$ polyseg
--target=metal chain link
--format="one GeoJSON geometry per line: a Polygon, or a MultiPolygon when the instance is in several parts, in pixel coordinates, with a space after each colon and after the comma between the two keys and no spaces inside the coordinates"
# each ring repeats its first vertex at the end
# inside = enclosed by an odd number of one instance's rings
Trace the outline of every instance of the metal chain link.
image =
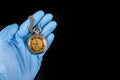
{"type": "Polygon", "coordinates": [[[31,16],[27,17],[30,19],[30,32],[33,33],[39,34],[42,30],[40,26],[38,26],[38,25],[34,27],[34,18],[31,16]]]}

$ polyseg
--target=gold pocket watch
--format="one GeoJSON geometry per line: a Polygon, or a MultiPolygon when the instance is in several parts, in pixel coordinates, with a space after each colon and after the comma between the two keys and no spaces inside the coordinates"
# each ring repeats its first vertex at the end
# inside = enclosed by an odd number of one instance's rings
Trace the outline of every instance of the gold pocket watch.
{"type": "Polygon", "coordinates": [[[34,24],[34,20],[32,16],[29,16],[30,22],[30,32],[33,34],[28,38],[28,42],[27,42],[29,50],[33,53],[38,54],[42,53],[44,50],[45,52],[45,50],[47,46],[47,42],[45,38],[39,34],[42,30],[40,27],[41,26],[37,26],[33,27],[34,26],[33,22],[34,24]]]}

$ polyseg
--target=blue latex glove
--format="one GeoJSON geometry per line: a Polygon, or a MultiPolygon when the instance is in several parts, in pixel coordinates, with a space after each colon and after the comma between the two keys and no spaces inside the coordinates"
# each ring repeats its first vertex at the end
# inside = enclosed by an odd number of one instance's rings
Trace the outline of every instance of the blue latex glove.
{"type": "Polygon", "coordinates": [[[35,77],[37,73],[40,68],[43,56],[50,46],[54,38],[54,34],[52,33],[56,27],[57,25],[58,24],[54,21],[52,21],[53,16],[51,15],[53,14],[45,14],[45,16],[43,11],[39,11],[32,15],[33,16],[35,20],[35,24],[34,22],[35,26],[36,24],[40,26],[43,30],[40,34],[46,38],[47,40],[47,46],[48,44],[46,51],[41,54],[37,55],[36,54],[32,54],[28,49],[27,44],[27,40],[30,35],[31,35],[29,31],[30,21],[29,19],[28,19],[20,25],[19,29],[17,24],[13,24],[8,26],[1,31],[0,34],[0,80],[33,80],[35,77]]]}

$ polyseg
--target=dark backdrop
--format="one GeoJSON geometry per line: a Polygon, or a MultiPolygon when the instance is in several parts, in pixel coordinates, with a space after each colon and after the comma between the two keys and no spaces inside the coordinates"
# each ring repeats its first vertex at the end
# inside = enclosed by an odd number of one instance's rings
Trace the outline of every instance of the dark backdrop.
{"type": "Polygon", "coordinates": [[[43,76],[44,80],[69,80],[68,78],[72,79],[73,80],[78,80],[77,76],[82,79],[89,78],[96,78],[97,75],[99,79],[104,73],[105,75],[104,70],[101,65],[103,63],[104,63],[104,59],[101,57],[106,56],[101,53],[104,53],[103,48],[106,49],[106,46],[104,46],[104,43],[106,44],[106,41],[104,42],[105,39],[103,36],[107,37],[104,34],[104,30],[108,31],[105,29],[108,24],[104,25],[107,21],[106,17],[107,15],[110,19],[109,15],[111,12],[111,8],[105,2],[97,2],[87,1],[76,2],[76,1],[77,0],[37,0],[21,1],[15,0],[17,1],[9,1],[3,2],[3,0],[0,3],[0,29],[1,29],[8,25],[16,22],[20,24],[30,15],[39,10],[43,10],[47,13],[49,12],[53,14],[54,16],[54,20],[57,21],[58,25],[55,31],[54,30],[55,35],[55,39],[53,43],[50,48],[45,55],[43,61],[41,68],[35,79],[36,80],[43,80],[41,79],[43,76]],[[110,13],[109,11],[107,12],[108,9],[110,9],[110,13]],[[106,5],[104,7],[103,3],[106,5]],[[103,60],[103,62],[99,62],[102,60],[103,60]]]}
{"type": "MultiPolygon", "coordinates": [[[[21,1],[15,0],[17,1],[1,2],[0,5],[0,30],[1,30],[8,25],[15,23],[19,23],[17,24],[19,25],[24,21],[26,20],[28,16],[39,10],[42,10],[46,12],[44,13],[52,13],[54,15],[54,19],[53,20],[57,21],[58,25],[55,31],[54,30],[55,35],[55,39],[53,43],[45,55],[43,59],[42,65],[41,68],[38,73],[35,79],[36,80],[56,80],[60,79],[63,80],[66,75],[65,73],[67,70],[68,69],[69,71],[67,64],[69,63],[67,62],[69,57],[65,57],[65,55],[69,54],[69,50],[67,53],[66,41],[67,35],[67,27],[71,28],[69,26],[65,26],[66,16],[67,13],[68,15],[70,14],[66,11],[70,8],[66,8],[68,3],[65,2],[65,0],[37,0],[29,1],[31,0],[24,2],[26,1],[21,1]]],[[[70,32],[72,33],[72,29],[70,32]]]]}

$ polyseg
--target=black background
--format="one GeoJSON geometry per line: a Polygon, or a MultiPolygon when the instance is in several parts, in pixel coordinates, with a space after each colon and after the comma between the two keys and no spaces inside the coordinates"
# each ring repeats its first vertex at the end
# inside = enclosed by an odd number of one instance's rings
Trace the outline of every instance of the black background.
{"type": "Polygon", "coordinates": [[[94,77],[94,74],[90,73],[92,72],[96,73],[98,71],[94,72],[95,67],[98,67],[93,65],[97,63],[97,61],[96,63],[98,57],[93,57],[100,51],[101,51],[99,47],[97,47],[100,43],[99,39],[99,35],[98,35],[100,27],[97,27],[102,23],[103,17],[101,17],[100,9],[96,6],[99,4],[94,4],[93,2],[89,1],[80,2],[76,2],[76,0],[44,0],[20,1],[16,0],[16,1],[5,2],[1,2],[0,9],[0,29],[2,29],[8,25],[14,23],[18,23],[19,25],[24,21],[26,20],[28,16],[39,10],[43,10],[46,13],[52,13],[54,17],[54,19],[58,24],[58,25],[54,32],[55,36],[55,37],[54,41],[49,49],[46,53],[43,59],[42,65],[35,79],[36,80],[68,80],[69,78],[74,80],[78,80],[77,75],[80,79],[85,78],[94,77]]]}
{"type": "Polygon", "coordinates": [[[69,44],[67,40],[68,38],[68,40],[72,39],[66,34],[71,34],[69,35],[73,36],[72,33],[73,35],[72,23],[72,16],[75,16],[71,13],[75,11],[73,10],[75,9],[69,8],[75,4],[69,5],[69,1],[67,4],[65,1],[66,0],[43,0],[23,1],[19,1],[15,0],[17,1],[3,2],[1,3],[0,8],[0,30],[1,30],[8,25],[15,23],[16,23],[19,25],[24,21],[26,20],[28,16],[39,10],[43,10],[46,13],[52,13],[54,17],[54,19],[58,24],[58,25],[54,32],[55,36],[54,42],[53,43],[45,55],[43,59],[42,65],[35,79],[36,80],[57,80],[59,79],[64,80],[67,75],[70,76],[67,73],[72,71],[72,68],[69,68],[74,64],[73,60],[73,56],[70,57],[71,53],[73,53],[74,54],[71,49],[73,49],[69,47],[71,46],[68,47],[68,45],[73,45],[71,43],[69,44]],[[71,25],[66,25],[67,22],[71,25]],[[71,21],[69,23],[67,20],[71,21]],[[70,62],[70,66],[69,64],[70,62]]]}
{"type": "Polygon", "coordinates": [[[97,78],[101,77],[101,73],[106,75],[102,69],[101,66],[102,62],[101,64],[102,57],[106,54],[102,54],[105,52],[106,46],[103,46],[106,44],[105,39],[108,34],[106,36],[105,34],[108,28],[106,29],[107,24],[105,25],[106,24],[108,20],[106,19],[112,20],[110,19],[111,7],[110,9],[108,5],[107,7],[108,1],[107,3],[103,2],[86,1],[76,2],[76,0],[43,0],[23,1],[17,1],[17,0],[12,2],[12,1],[8,2],[8,1],[4,2],[0,2],[0,29],[1,29],[8,25],[16,22],[20,25],[23,21],[27,19],[28,16],[39,10],[44,10],[46,14],[47,13],[52,13],[54,16],[54,20],[57,21],[58,25],[55,31],[54,30],[55,35],[55,39],[53,43],[45,55],[43,61],[41,68],[36,77],[35,80],[42,80],[42,76],[45,80],[68,80],[69,78],[74,80],[78,80],[77,75],[78,73],[78,77],[82,79],[89,78],[95,78],[95,76],[100,76],[97,78]],[[108,11],[106,10],[110,10],[110,12],[108,11]]]}

